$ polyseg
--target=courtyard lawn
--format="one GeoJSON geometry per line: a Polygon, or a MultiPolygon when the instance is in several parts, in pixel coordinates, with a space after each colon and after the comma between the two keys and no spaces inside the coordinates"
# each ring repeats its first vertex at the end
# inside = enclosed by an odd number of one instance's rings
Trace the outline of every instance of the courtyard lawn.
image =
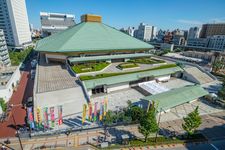
{"type": "Polygon", "coordinates": [[[99,71],[103,69],[109,65],[111,63],[105,62],[100,62],[98,63],[90,63],[75,65],[71,67],[74,72],[77,73],[81,73],[90,72],[99,71]]]}
{"type": "Polygon", "coordinates": [[[153,68],[144,70],[140,70],[136,71],[128,72],[114,73],[116,72],[112,73],[105,73],[94,75],[96,76],[88,75],[80,76],[80,80],[91,80],[95,79],[108,77],[120,75],[135,73],[139,72],[143,72],[147,71],[156,70],[170,68],[177,67],[177,65],[175,64],[165,64],[167,65],[163,65],[153,68]]]}
{"type": "Polygon", "coordinates": [[[122,63],[117,66],[119,69],[125,69],[132,68],[139,67],[138,64],[134,63],[124,62],[126,63],[122,63]]]}
{"type": "Polygon", "coordinates": [[[152,64],[165,63],[165,61],[152,58],[134,58],[136,59],[132,59],[127,62],[131,62],[134,63],[147,64],[152,64]]]}

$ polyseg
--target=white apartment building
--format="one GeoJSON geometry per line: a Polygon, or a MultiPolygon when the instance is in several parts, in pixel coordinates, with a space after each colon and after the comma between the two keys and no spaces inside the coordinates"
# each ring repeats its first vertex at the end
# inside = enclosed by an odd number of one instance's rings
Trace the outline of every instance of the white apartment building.
{"type": "Polygon", "coordinates": [[[75,16],[71,14],[52,13],[42,12],[40,12],[40,16],[42,32],[42,36],[45,37],[66,29],[71,26],[75,25],[75,16]]]}
{"type": "Polygon", "coordinates": [[[7,102],[8,102],[12,95],[14,90],[16,90],[16,88],[20,80],[21,75],[20,73],[19,66],[15,67],[9,67],[0,69],[0,98],[2,98],[7,102]]]}
{"type": "Polygon", "coordinates": [[[219,49],[217,50],[225,51],[225,35],[216,35],[208,37],[209,41],[208,48],[219,49]]]}
{"type": "Polygon", "coordinates": [[[25,47],[29,45],[32,41],[31,38],[31,34],[29,26],[28,18],[25,0],[1,0],[0,3],[0,28],[3,29],[5,36],[6,41],[8,46],[10,46],[10,48],[16,49],[20,49],[25,47]]]}
{"type": "Polygon", "coordinates": [[[189,29],[188,38],[189,39],[194,39],[199,38],[200,32],[201,29],[198,27],[192,27],[189,29]]]}
{"type": "Polygon", "coordinates": [[[0,30],[0,69],[7,66],[10,66],[11,64],[8,51],[7,46],[5,39],[3,30],[1,28],[0,30]]]}

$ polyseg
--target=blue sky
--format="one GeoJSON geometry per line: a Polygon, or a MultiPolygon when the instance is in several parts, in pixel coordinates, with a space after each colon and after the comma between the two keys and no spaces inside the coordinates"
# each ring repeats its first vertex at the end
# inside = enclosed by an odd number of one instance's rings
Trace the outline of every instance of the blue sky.
{"type": "Polygon", "coordinates": [[[156,26],[163,29],[174,29],[178,28],[183,29],[188,29],[193,26],[201,26],[202,23],[225,22],[225,0],[153,0],[89,0],[26,0],[27,7],[29,19],[36,29],[40,27],[40,11],[53,12],[66,13],[70,13],[75,15],[76,22],[80,22],[80,16],[87,13],[100,14],[103,18],[103,22],[111,26],[118,28],[126,27],[131,26],[137,27],[140,22],[143,22],[152,25],[156,26]]]}

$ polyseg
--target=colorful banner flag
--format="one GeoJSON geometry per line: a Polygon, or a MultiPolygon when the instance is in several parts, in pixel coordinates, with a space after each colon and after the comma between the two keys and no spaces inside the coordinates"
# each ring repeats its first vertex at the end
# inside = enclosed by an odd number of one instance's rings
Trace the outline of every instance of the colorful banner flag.
{"type": "Polygon", "coordinates": [[[54,107],[50,107],[50,115],[51,123],[51,127],[54,128],[55,124],[55,120],[54,107]]]}
{"type": "Polygon", "coordinates": [[[94,113],[94,120],[96,123],[97,119],[97,112],[98,102],[95,102],[94,113]]]}
{"type": "Polygon", "coordinates": [[[100,107],[99,118],[100,122],[103,118],[103,110],[104,112],[103,108],[104,110],[103,103],[100,103],[100,107]]]}
{"type": "Polygon", "coordinates": [[[44,125],[45,128],[49,128],[49,124],[48,113],[48,107],[45,107],[43,111],[44,125]]]}
{"type": "Polygon", "coordinates": [[[89,120],[92,121],[92,105],[90,101],[89,106],[89,120]]]}
{"type": "Polygon", "coordinates": [[[28,107],[27,111],[28,109],[27,113],[29,114],[27,114],[28,118],[28,122],[30,126],[30,128],[34,128],[34,121],[33,114],[32,107],[28,107]]]}
{"type": "Polygon", "coordinates": [[[109,99],[105,98],[104,103],[104,116],[106,116],[107,110],[108,100],[109,99]]]}
{"type": "Polygon", "coordinates": [[[86,116],[87,106],[85,103],[83,106],[83,112],[82,119],[82,123],[83,125],[86,119],[86,116]]]}
{"type": "Polygon", "coordinates": [[[58,119],[59,117],[58,121],[58,125],[61,125],[63,123],[62,114],[62,105],[58,106],[58,119]]]}
{"type": "Polygon", "coordinates": [[[40,107],[37,107],[36,117],[37,115],[36,120],[36,121],[38,125],[39,128],[42,120],[41,119],[41,111],[40,107]]]}

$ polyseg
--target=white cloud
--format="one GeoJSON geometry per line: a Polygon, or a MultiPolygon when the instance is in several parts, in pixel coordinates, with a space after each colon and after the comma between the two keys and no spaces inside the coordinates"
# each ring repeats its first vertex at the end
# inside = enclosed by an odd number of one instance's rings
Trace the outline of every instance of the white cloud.
{"type": "Polygon", "coordinates": [[[208,21],[211,23],[224,23],[225,21],[225,17],[221,18],[214,18],[208,21]]]}
{"type": "Polygon", "coordinates": [[[176,21],[183,24],[194,25],[199,25],[203,24],[203,22],[195,20],[188,20],[184,19],[180,19],[176,21]]]}

